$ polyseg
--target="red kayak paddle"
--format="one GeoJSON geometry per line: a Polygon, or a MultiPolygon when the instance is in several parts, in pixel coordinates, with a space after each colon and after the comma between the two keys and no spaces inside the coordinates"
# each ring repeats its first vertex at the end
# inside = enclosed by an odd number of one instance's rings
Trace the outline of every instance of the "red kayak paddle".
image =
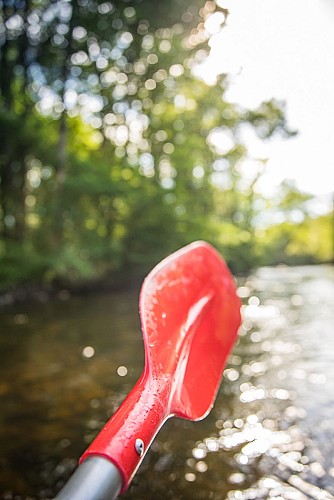
{"type": "Polygon", "coordinates": [[[227,357],[235,341],[240,321],[240,302],[236,294],[234,281],[225,263],[215,249],[205,242],[195,242],[169,256],[153,269],[144,281],[140,295],[140,313],[145,351],[145,367],[142,375],[133,389],[81,458],[79,467],[74,475],[57,497],[58,499],[85,500],[99,500],[114,498],[125,491],[156,434],[165,421],[172,416],[198,420],[207,415],[214,403],[227,357]]]}

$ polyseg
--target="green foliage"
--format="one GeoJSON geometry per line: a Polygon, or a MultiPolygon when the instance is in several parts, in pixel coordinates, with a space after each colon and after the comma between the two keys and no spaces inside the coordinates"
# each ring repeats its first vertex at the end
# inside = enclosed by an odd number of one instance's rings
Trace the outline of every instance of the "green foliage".
{"type": "Polygon", "coordinates": [[[35,283],[42,283],[44,279],[44,272],[49,268],[50,264],[46,258],[40,255],[32,248],[23,249],[22,246],[14,242],[6,245],[5,251],[2,244],[1,246],[0,257],[0,292],[5,290],[13,285],[17,285],[35,283]]]}
{"type": "Polygon", "coordinates": [[[333,258],[333,214],[329,214],[314,218],[308,217],[298,224],[289,221],[270,227],[258,235],[258,246],[263,249],[263,255],[261,259],[261,263],[269,265],[283,263],[294,265],[328,262],[331,262],[333,258]]]}
{"type": "Polygon", "coordinates": [[[54,281],[74,282],[132,275],[147,269],[170,252],[193,240],[204,239],[218,246],[235,272],[243,273],[255,266],[290,260],[321,261],[331,259],[330,229],[327,219],[310,220],[307,210],[308,197],[286,182],[276,200],[266,200],[254,189],[264,170],[264,163],[251,158],[242,139],[243,127],[250,127],[265,141],[275,134],[294,135],[287,127],[283,104],[272,100],[250,111],[227,102],[224,97],[228,79],[220,75],[216,85],[210,86],[195,78],[192,69],[203,60],[208,50],[204,21],[218,9],[214,2],[193,1],[191,5],[175,0],[153,3],[148,0],[105,2],[95,0],[14,2],[3,2],[0,20],[0,131],[3,148],[0,158],[0,278],[3,288],[15,282],[54,281]],[[278,205],[287,222],[267,229],[259,236],[257,231],[264,207],[270,212],[278,205]],[[298,211],[305,219],[299,227],[289,222],[298,211]],[[257,167],[252,170],[246,166],[254,160],[257,167]]]}

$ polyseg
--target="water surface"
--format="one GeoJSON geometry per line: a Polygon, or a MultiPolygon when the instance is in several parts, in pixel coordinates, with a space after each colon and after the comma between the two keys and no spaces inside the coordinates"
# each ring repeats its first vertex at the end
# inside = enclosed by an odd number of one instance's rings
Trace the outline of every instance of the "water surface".
{"type": "MultiPolygon", "coordinates": [[[[239,293],[243,301],[243,321],[238,342],[225,369],[221,388],[214,409],[204,421],[195,423],[176,419],[168,421],[158,435],[126,495],[125,499],[216,499],[334,499],[334,415],[333,366],[334,338],[333,332],[334,270],[328,266],[297,268],[263,268],[247,279],[239,280],[239,293]]],[[[1,310],[0,333],[0,494],[2,499],[46,499],[54,496],[75,466],[77,459],[127,394],[141,373],[144,358],[137,309],[137,292],[74,297],[63,291],[57,300],[5,307],[1,310]]]]}

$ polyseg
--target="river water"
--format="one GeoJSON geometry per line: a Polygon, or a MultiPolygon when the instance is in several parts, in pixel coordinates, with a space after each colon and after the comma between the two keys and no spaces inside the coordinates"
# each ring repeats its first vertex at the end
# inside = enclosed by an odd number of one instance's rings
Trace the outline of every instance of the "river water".
{"type": "MultiPolygon", "coordinates": [[[[124,499],[226,500],[255,499],[334,499],[334,330],[334,268],[329,266],[261,268],[247,279],[238,280],[238,292],[243,302],[243,321],[238,342],[229,359],[215,406],[206,420],[194,423],[179,419],[170,419],[160,431],[124,499]]],[[[0,325],[0,496],[5,500],[51,499],[75,467],[77,459],[124,398],[141,373],[144,358],[137,309],[137,292],[72,297],[63,290],[55,301],[41,295],[39,303],[2,306],[0,325]]]]}

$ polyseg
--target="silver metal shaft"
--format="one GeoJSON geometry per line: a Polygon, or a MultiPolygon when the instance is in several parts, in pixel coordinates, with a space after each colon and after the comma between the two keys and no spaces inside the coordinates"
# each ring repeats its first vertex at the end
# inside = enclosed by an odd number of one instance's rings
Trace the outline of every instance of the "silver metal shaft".
{"type": "Polygon", "coordinates": [[[122,477],[117,467],[112,462],[105,458],[97,456],[88,458],[79,466],[66,484],[54,499],[59,500],[114,500],[118,495],[122,486],[122,477]]]}

